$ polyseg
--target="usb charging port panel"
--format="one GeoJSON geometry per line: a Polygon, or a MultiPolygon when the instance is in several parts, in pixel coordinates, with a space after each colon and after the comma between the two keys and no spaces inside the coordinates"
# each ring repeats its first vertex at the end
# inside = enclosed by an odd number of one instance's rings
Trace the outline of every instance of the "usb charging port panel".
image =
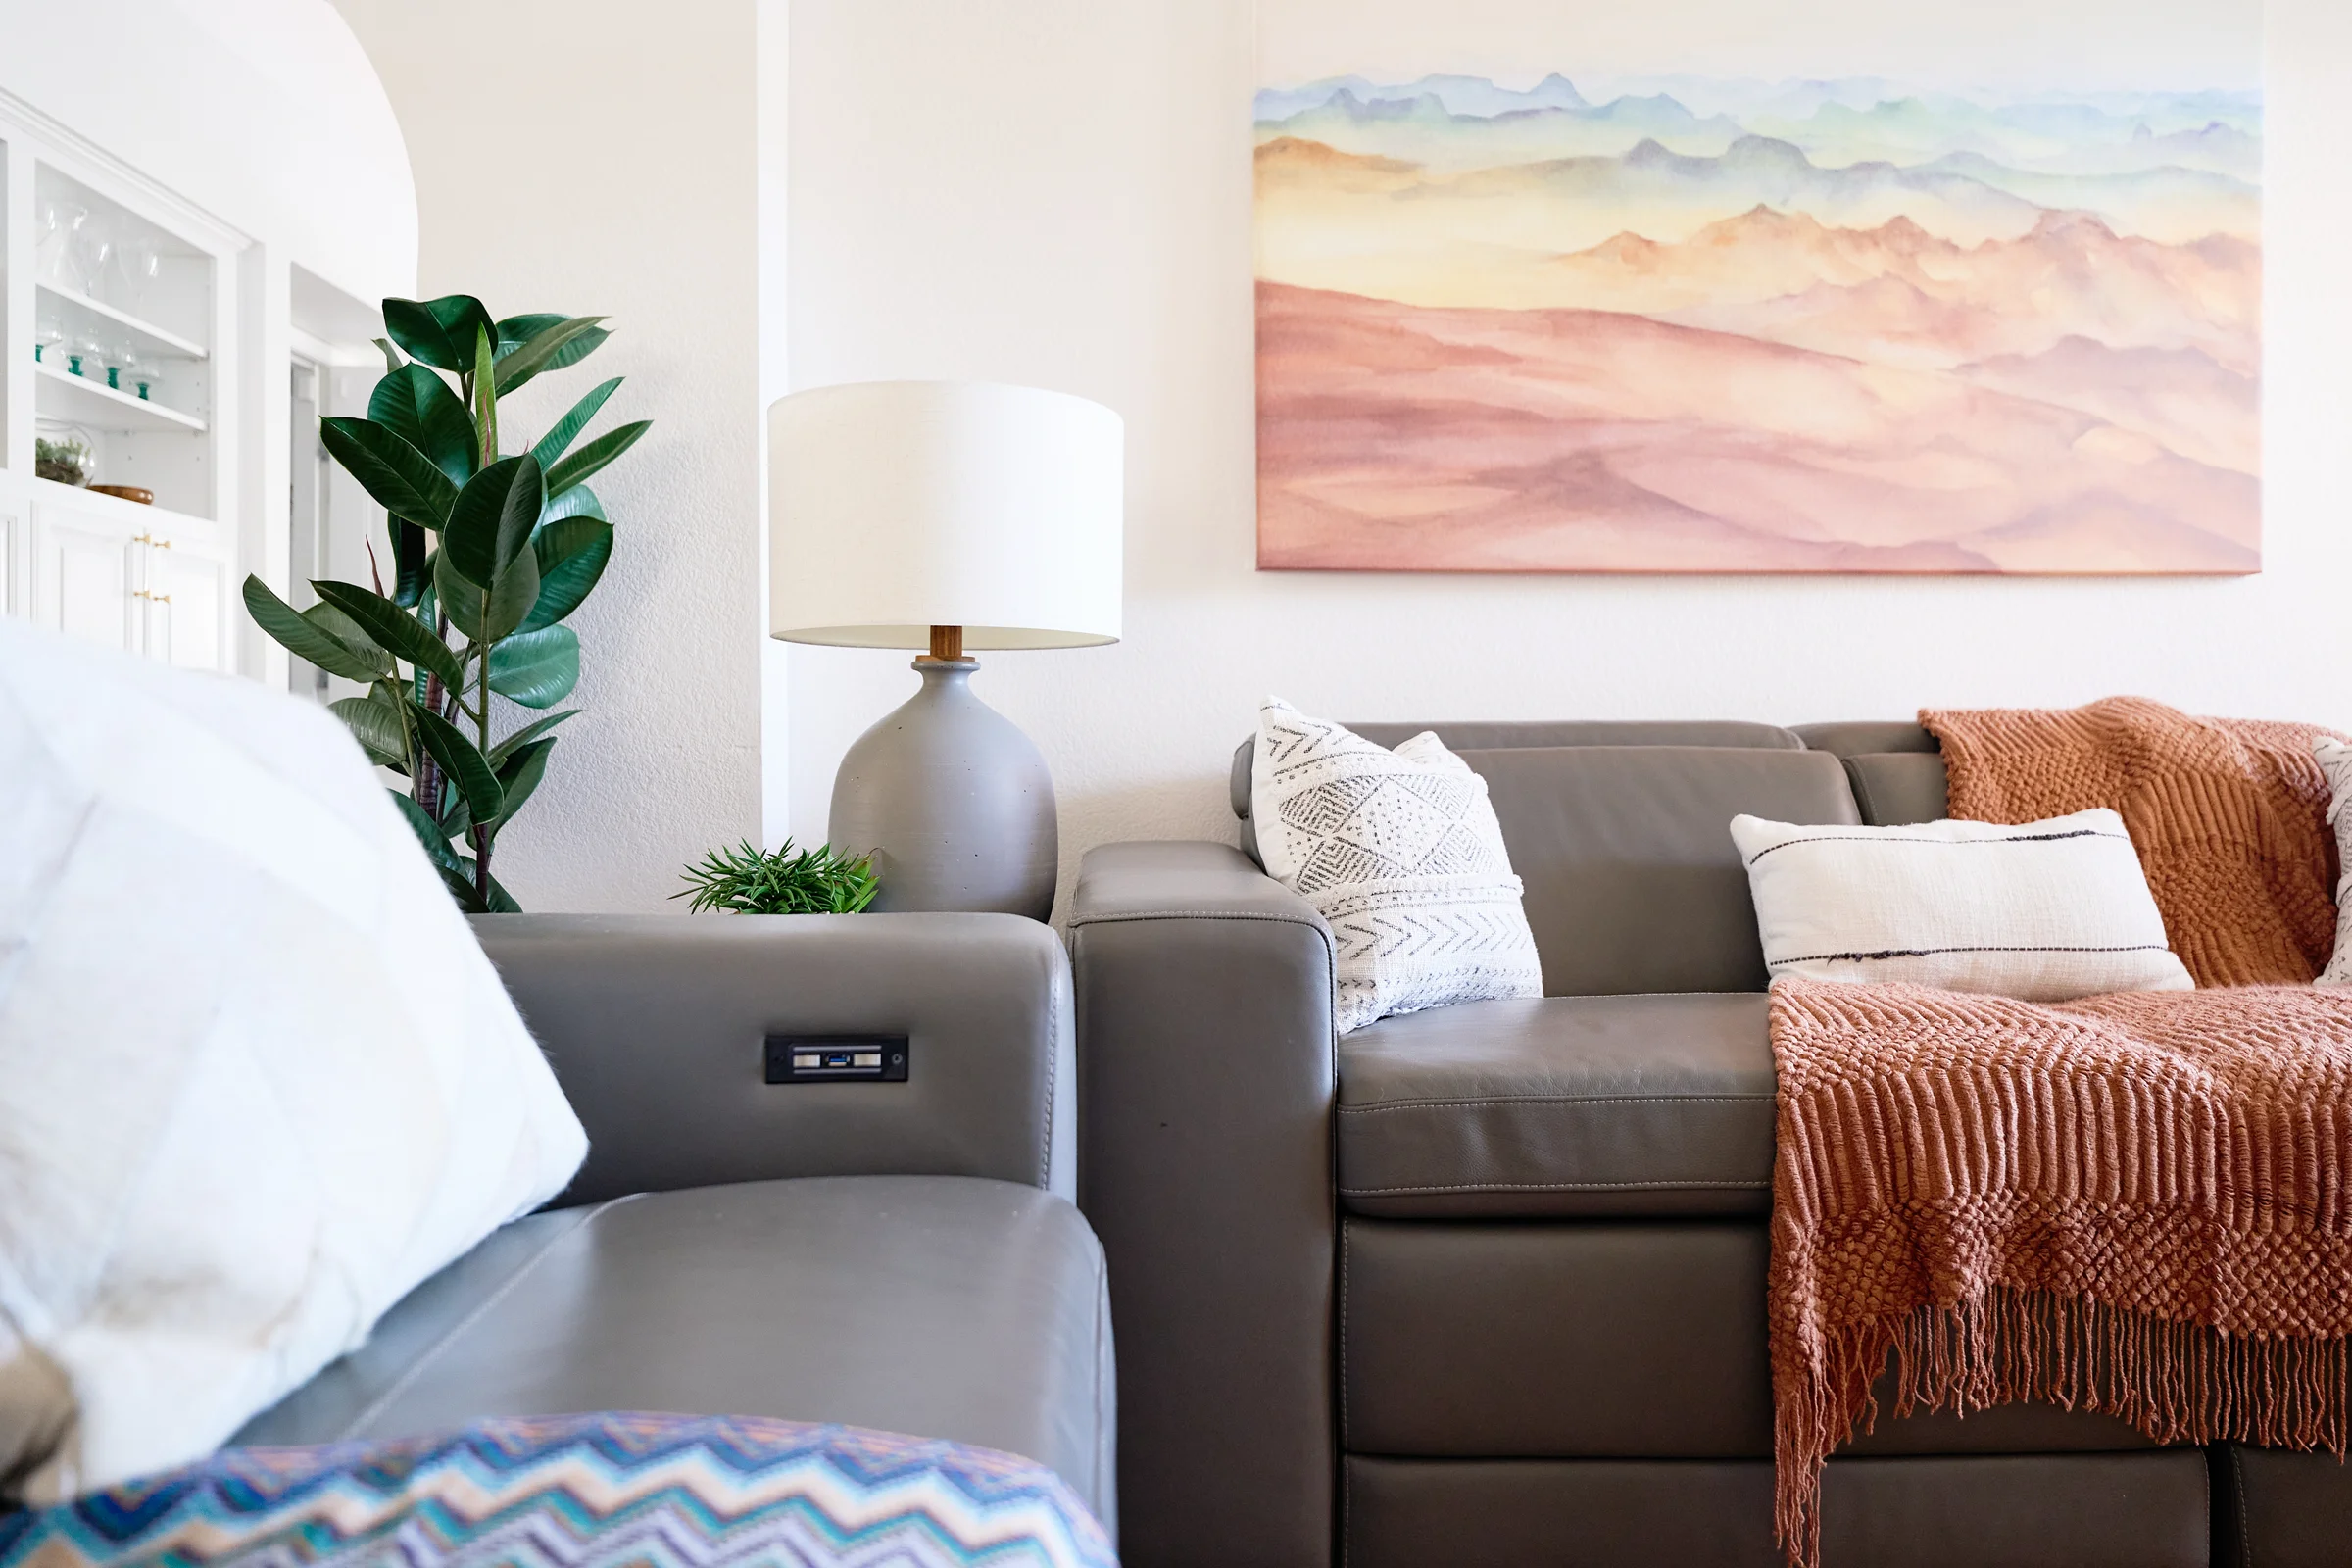
{"type": "Polygon", "coordinates": [[[908,1075],[910,1051],[907,1036],[859,1035],[818,1036],[771,1035],[765,1036],[765,1081],[770,1084],[836,1082],[906,1082],[908,1075]]]}

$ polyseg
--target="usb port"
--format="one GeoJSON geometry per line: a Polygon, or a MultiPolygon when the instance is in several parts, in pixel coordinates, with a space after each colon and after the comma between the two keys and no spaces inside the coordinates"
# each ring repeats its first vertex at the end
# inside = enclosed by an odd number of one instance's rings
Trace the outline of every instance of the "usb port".
{"type": "Polygon", "coordinates": [[[910,1051],[906,1037],[895,1035],[856,1035],[810,1036],[767,1035],[764,1041],[764,1079],[771,1084],[806,1083],[857,1084],[907,1082],[910,1051]]]}

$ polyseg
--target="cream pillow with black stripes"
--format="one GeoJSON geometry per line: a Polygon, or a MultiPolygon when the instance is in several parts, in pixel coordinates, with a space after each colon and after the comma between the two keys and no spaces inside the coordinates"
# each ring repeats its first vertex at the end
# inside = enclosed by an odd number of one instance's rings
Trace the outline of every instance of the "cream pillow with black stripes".
{"type": "Polygon", "coordinates": [[[2192,979],[2168,945],[2163,923],[2125,825],[2115,810],[2102,808],[2017,826],[1955,820],[1899,826],[1802,826],[1738,815],[1730,829],[1747,872],[1770,973],[1838,982],[1898,982],[2049,1003],[2113,992],[2193,989],[2192,979]]]}

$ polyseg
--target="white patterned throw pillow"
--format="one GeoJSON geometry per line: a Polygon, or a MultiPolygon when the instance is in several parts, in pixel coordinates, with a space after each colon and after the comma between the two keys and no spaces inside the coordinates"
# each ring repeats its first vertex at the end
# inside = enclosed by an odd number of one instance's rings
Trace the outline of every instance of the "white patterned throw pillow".
{"type": "Polygon", "coordinates": [[[1543,995],[1541,963],[1486,782],[1429,732],[1414,736],[1390,751],[1333,722],[1308,717],[1271,697],[1262,706],[1252,774],[1251,818],[1267,873],[1304,897],[1328,921],[1336,938],[1337,1028],[1343,1035],[1388,1015],[1458,1003],[1543,995]]]}
{"type": "Polygon", "coordinates": [[[2352,986],[2352,746],[2325,734],[2313,740],[2313,754],[2328,778],[2331,797],[2327,818],[2333,826],[2339,853],[2340,875],[2335,891],[2337,909],[2337,930],[2332,958],[2314,984],[2331,987],[2352,986]]]}

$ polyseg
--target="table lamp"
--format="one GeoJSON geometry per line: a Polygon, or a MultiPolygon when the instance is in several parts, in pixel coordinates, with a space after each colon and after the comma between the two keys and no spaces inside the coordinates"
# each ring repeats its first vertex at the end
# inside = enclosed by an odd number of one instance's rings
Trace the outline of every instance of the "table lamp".
{"type": "Polygon", "coordinates": [[[787,642],[916,650],[920,690],[852,745],[836,773],[828,835],[837,852],[872,854],[880,885],[874,910],[1001,910],[1044,920],[1051,911],[1059,858],[1053,780],[1035,744],[970,691],[974,651],[1072,648],[1116,642],[1121,630],[1123,423],[1111,410],[1072,395],[1000,384],[900,381],[830,386],[788,396],[770,407],[771,634],[787,642]]]}

